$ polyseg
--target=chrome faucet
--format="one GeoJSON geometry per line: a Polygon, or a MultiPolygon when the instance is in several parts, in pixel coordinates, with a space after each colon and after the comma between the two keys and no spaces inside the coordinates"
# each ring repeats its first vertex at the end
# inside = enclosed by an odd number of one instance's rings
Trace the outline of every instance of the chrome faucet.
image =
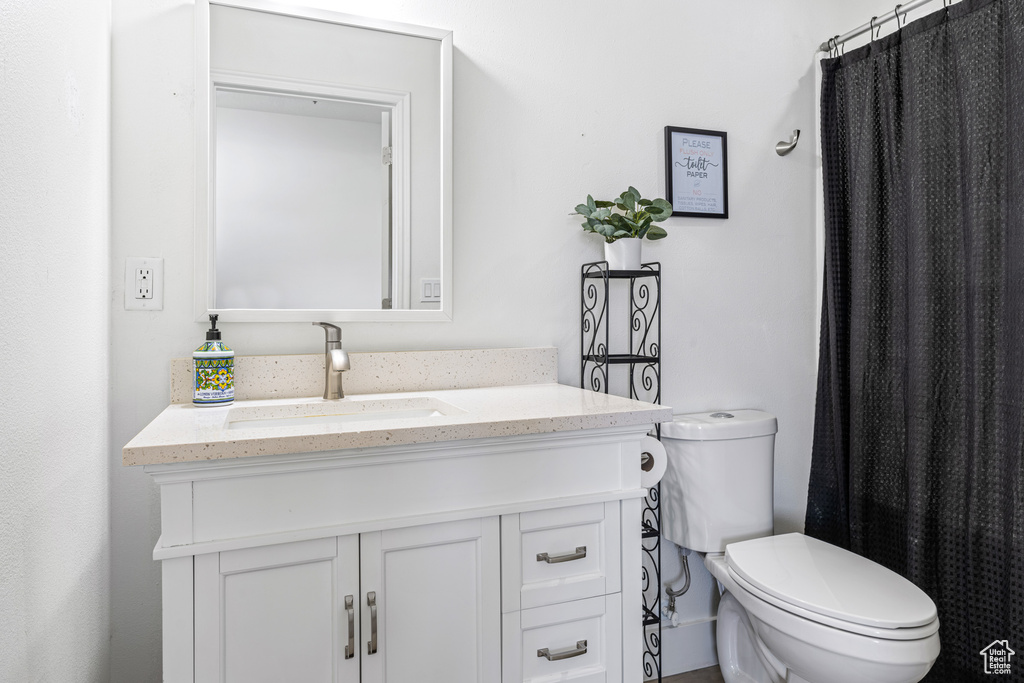
{"type": "Polygon", "coordinates": [[[313,326],[321,326],[326,333],[325,356],[325,386],[324,399],[330,400],[344,398],[342,383],[342,372],[350,370],[350,363],[347,352],[342,349],[341,330],[338,326],[324,322],[313,322],[313,326]]]}

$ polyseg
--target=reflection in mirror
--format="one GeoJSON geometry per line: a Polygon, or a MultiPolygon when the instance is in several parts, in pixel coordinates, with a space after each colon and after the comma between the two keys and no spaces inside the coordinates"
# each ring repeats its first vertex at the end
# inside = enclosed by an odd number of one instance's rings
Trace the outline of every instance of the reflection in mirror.
{"type": "Polygon", "coordinates": [[[208,82],[209,88],[196,88],[196,320],[217,312],[223,321],[352,320],[451,320],[451,32],[252,0],[196,0],[197,83],[208,82]]]}
{"type": "Polygon", "coordinates": [[[391,308],[391,167],[381,152],[390,146],[392,108],[388,106],[279,93],[217,88],[215,92],[215,264],[217,276],[214,299],[216,308],[243,309],[358,309],[391,308]]]}

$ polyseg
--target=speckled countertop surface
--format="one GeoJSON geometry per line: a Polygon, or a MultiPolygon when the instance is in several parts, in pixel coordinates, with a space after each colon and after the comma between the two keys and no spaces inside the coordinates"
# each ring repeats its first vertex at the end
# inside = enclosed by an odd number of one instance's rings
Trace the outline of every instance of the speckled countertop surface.
{"type": "Polygon", "coordinates": [[[326,401],[317,397],[238,401],[225,407],[196,407],[190,404],[171,404],[123,448],[123,462],[125,466],[212,460],[272,454],[283,454],[548,433],[615,426],[644,425],[673,419],[670,408],[552,383],[530,385],[359,395],[336,401],[326,401]],[[259,423],[245,421],[261,419],[265,425],[274,419],[380,411],[384,406],[410,416],[399,419],[358,419],[354,421],[274,426],[247,426],[259,423]],[[412,411],[441,413],[423,417],[412,411]]]}

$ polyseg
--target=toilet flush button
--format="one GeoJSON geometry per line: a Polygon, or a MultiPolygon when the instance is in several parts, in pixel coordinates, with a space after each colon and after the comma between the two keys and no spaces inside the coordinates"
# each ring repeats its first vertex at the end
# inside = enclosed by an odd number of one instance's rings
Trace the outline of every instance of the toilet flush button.
{"type": "Polygon", "coordinates": [[[726,418],[726,419],[735,417],[733,414],[725,412],[718,412],[710,414],[710,417],[715,418],[726,418]]]}

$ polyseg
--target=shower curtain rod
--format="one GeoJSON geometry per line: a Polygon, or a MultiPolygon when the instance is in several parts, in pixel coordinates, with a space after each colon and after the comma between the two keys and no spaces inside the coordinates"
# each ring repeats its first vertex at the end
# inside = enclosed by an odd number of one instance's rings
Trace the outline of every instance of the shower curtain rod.
{"type": "Polygon", "coordinates": [[[932,1],[933,0],[910,0],[906,3],[896,5],[893,10],[879,17],[875,17],[867,23],[840,36],[828,39],[819,46],[819,52],[829,52],[831,47],[840,45],[855,37],[872,30],[900,16],[904,18],[907,13],[932,1]]]}

